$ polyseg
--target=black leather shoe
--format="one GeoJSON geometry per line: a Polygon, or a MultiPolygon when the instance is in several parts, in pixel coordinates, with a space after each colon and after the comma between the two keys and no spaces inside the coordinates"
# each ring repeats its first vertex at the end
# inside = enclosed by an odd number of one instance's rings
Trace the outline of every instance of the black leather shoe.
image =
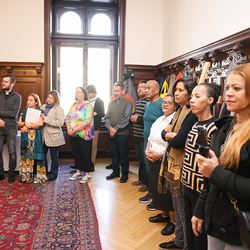
{"type": "Polygon", "coordinates": [[[128,179],[128,177],[126,176],[122,176],[119,182],[122,183],[126,183],[128,179]]]}
{"type": "Polygon", "coordinates": [[[105,168],[108,169],[112,169],[112,162],[111,164],[106,166],[105,168]]]}
{"type": "Polygon", "coordinates": [[[0,180],[3,180],[5,178],[4,175],[0,175],[0,180]]]}
{"type": "Polygon", "coordinates": [[[121,176],[119,174],[115,174],[113,171],[110,175],[106,176],[106,179],[109,180],[119,177],[121,176]]]}
{"type": "Polygon", "coordinates": [[[170,242],[161,243],[159,246],[159,249],[163,250],[166,249],[183,249],[183,247],[180,247],[175,244],[174,241],[170,241],[170,242]]]}
{"type": "Polygon", "coordinates": [[[164,235],[170,235],[174,233],[175,229],[175,225],[171,222],[169,222],[166,227],[162,229],[161,234],[164,235]]]}
{"type": "Polygon", "coordinates": [[[56,180],[56,178],[54,179],[48,178],[47,182],[48,181],[52,181],[56,180]]]}
{"type": "Polygon", "coordinates": [[[164,222],[168,223],[169,221],[170,223],[170,216],[166,217],[163,217],[162,214],[159,214],[155,216],[149,218],[149,221],[153,223],[164,222]]]}
{"type": "Polygon", "coordinates": [[[13,174],[9,174],[8,181],[10,183],[16,182],[15,181],[15,175],[13,174]]]}

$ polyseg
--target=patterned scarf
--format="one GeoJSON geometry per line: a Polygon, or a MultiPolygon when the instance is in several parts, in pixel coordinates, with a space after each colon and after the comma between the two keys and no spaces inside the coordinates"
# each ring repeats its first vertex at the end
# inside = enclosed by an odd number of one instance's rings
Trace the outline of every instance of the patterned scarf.
{"type": "MultiPolygon", "coordinates": [[[[184,147],[179,149],[174,149],[176,148],[171,147],[169,154],[169,156],[167,156],[168,152],[168,147],[167,147],[164,154],[163,158],[159,175],[158,186],[158,191],[161,193],[166,193],[169,188],[169,182],[173,183],[174,189],[175,191],[174,196],[179,194],[181,186],[181,172],[183,163],[184,151],[184,147]]],[[[173,132],[178,133],[184,120],[189,112],[190,112],[190,108],[187,108],[185,105],[183,108],[179,108],[179,109],[176,113],[171,123],[172,124],[174,128],[173,132]]]]}
{"type": "MultiPolygon", "coordinates": [[[[43,146],[42,137],[41,128],[37,128],[36,131],[34,145],[34,159],[37,160],[44,160],[43,146]]],[[[21,133],[21,149],[23,149],[27,148],[28,142],[28,133],[21,133]]],[[[27,109],[27,108],[22,111],[22,122],[24,122],[26,117],[27,109]]],[[[36,108],[34,109],[41,110],[37,108],[36,108]]]]}

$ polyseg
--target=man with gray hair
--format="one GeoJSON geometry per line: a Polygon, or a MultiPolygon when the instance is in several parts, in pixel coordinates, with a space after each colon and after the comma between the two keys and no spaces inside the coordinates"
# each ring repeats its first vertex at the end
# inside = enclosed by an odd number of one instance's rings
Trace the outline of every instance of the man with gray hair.
{"type": "Polygon", "coordinates": [[[108,180],[110,180],[120,176],[120,164],[122,171],[122,176],[119,183],[125,183],[128,179],[129,164],[128,153],[128,147],[130,128],[129,124],[132,111],[133,107],[130,101],[129,101],[123,96],[125,92],[124,85],[120,82],[116,82],[114,86],[114,92],[115,100],[113,100],[109,103],[108,110],[105,116],[105,125],[109,132],[109,139],[110,147],[112,162],[112,168],[113,172],[105,178],[108,180]]]}
{"type": "Polygon", "coordinates": [[[18,113],[20,109],[21,105],[21,96],[13,90],[16,80],[14,76],[10,75],[4,75],[2,82],[2,89],[0,93],[0,180],[4,179],[4,174],[3,159],[2,155],[3,149],[4,144],[7,143],[9,154],[9,175],[8,182],[11,183],[15,181],[15,177],[14,173],[16,166],[16,140],[18,125],[17,127],[18,119],[18,113]]]}

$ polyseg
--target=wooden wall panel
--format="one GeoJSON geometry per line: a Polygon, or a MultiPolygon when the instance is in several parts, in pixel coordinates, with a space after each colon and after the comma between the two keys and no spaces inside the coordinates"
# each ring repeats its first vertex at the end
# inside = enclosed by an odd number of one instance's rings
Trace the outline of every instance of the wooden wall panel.
{"type": "Polygon", "coordinates": [[[15,76],[16,80],[16,83],[14,87],[14,90],[22,96],[22,103],[21,107],[20,112],[26,107],[27,98],[30,93],[34,93],[38,94],[41,100],[42,104],[43,104],[46,98],[47,94],[47,92],[45,92],[45,87],[44,89],[42,80],[43,76],[42,72],[43,64],[44,63],[38,63],[16,62],[0,62],[0,79],[2,79],[4,75],[10,74],[11,75],[15,76]]]}

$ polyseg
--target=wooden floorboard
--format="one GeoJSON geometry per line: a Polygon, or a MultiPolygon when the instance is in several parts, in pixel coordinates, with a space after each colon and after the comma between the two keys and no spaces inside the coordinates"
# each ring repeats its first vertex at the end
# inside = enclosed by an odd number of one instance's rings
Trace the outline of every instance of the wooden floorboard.
{"type": "Polygon", "coordinates": [[[139,187],[132,186],[132,182],[138,179],[138,162],[130,162],[129,179],[127,183],[119,183],[119,177],[112,180],[106,180],[106,176],[110,174],[113,171],[105,169],[105,166],[111,163],[110,158],[97,158],[95,166],[95,170],[92,174],[92,179],[89,183],[89,185],[94,203],[99,224],[99,231],[103,250],[154,250],[159,249],[159,244],[173,239],[174,235],[168,236],[163,236],[160,232],[166,224],[164,223],[150,223],[148,218],[157,214],[161,211],[148,211],[146,208],[146,204],[139,203],[139,198],[145,195],[146,193],[137,192],[139,187]]]}

